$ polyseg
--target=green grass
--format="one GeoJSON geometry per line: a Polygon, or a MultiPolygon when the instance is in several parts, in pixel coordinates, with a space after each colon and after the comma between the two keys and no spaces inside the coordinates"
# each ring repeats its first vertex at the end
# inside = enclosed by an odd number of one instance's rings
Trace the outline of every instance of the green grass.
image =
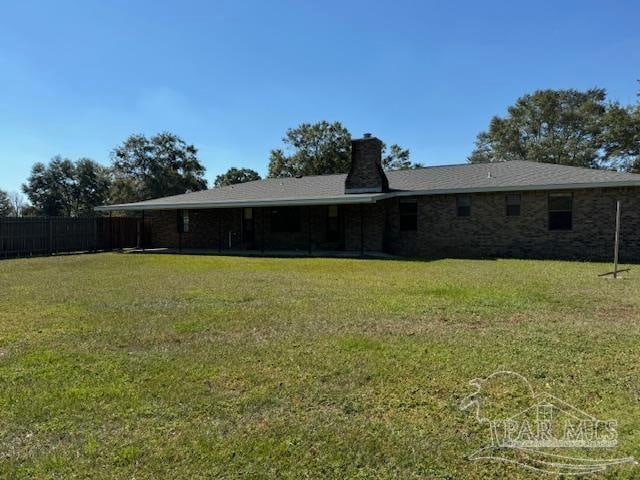
{"type": "MultiPolygon", "coordinates": [[[[498,260],[393,261],[330,259],[269,259],[198,256],[100,254],[0,261],[0,478],[336,478],[440,478],[444,479],[537,478],[517,467],[469,461],[464,457],[487,443],[488,431],[467,411],[459,410],[460,401],[473,390],[466,382],[499,370],[514,370],[528,377],[537,390],[547,391],[596,416],[618,420],[619,444],[614,456],[640,456],[640,270],[634,267],[623,281],[597,278],[609,265],[569,262],[498,260]]],[[[608,470],[607,478],[637,478],[639,470],[626,467],[608,470]]]]}

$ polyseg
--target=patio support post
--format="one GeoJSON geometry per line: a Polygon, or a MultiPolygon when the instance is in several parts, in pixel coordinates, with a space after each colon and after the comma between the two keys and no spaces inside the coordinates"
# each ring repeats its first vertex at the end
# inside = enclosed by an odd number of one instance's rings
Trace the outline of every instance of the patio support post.
{"type": "Polygon", "coordinates": [[[265,249],[265,227],[264,229],[265,223],[265,208],[261,206],[261,253],[265,254],[264,253],[265,249]]]}
{"type": "Polygon", "coordinates": [[[308,230],[307,234],[308,240],[308,255],[310,256],[312,253],[312,225],[311,210],[311,206],[307,206],[307,216],[308,230]]]}
{"type": "Polygon", "coordinates": [[[364,215],[363,204],[360,204],[360,255],[364,257],[364,215]]]}
{"type": "Polygon", "coordinates": [[[182,234],[184,227],[182,221],[183,223],[183,214],[182,210],[176,210],[176,220],[178,235],[178,252],[181,253],[182,251],[182,234]]]}
{"type": "Polygon", "coordinates": [[[140,243],[140,247],[143,252],[145,248],[144,244],[145,230],[145,212],[143,209],[142,212],[141,226],[140,243]]]}
{"type": "Polygon", "coordinates": [[[219,252],[222,252],[222,237],[223,233],[222,216],[222,210],[218,209],[218,221],[219,227],[218,232],[219,236],[218,249],[219,252]]]}

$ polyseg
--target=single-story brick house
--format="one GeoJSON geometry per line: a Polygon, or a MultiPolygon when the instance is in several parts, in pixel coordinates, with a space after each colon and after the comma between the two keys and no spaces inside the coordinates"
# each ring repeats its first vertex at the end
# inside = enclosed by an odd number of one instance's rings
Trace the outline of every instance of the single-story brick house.
{"type": "Polygon", "coordinates": [[[502,257],[611,259],[613,249],[616,201],[622,201],[620,259],[626,261],[640,261],[640,175],[524,161],[438,166],[409,170],[384,172],[381,166],[381,141],[368,135],[352,142],[352,164],[349,174],[267,179],[134,203],[99,207],[104,211],[140,211],[152,220],[152,244],[157,247],[211,249],[241,251],[302,251],[316,255],[339,251],[358,253],[384,252],[401,256],[450,257],[502,257]]]}

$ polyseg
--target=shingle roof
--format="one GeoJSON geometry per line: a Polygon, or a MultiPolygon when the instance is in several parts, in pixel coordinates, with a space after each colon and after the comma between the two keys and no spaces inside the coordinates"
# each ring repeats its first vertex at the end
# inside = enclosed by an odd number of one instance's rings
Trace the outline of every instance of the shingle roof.
{"type": "Polygon", "coordinates": [[[289,204],[368,203],[392,196],[420,194],[427,195],[450,193],[531,190],[628,186],[640,186],[640,174],[634,174],[526,161],[510,161],[494,163],[451,165],[428,167],[418,169],[386,172],[391,192],[380,194],[344,194],[345,175],[308,176],[299,178],[271,178],[230,186],[166,197],[135,203],[98,207],[102,210],[127,210],[173,208],[194,208],[289,204]]]}

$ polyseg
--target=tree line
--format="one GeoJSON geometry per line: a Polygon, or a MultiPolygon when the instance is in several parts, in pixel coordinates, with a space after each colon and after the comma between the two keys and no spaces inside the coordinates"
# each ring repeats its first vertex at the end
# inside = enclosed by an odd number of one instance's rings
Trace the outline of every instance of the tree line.
{"type": "MultiPolygon", "coordinates": [[[[492,117],[487,130],[478,134],[474,150],[467,159],[470,163],[525,160],[640,173],[640,101],[632,105],[625,105],[607,100],[605,89],[594,88],[584,91],[573,90],[539,90],[521,97],[507,109],[506,115],[492,117]]],[[[165,132],[153,136],[131,135],[110,153],[111,164],[107,167],[87,158],[72,160],[56,155],[48,164],[36,163],[22,189],[29,201],[28,205],[20,193],[0,191],[0,216],[31,215],[77,216],[91,214],[95,206],[110,203],[127,203],[206,189],[205,168],[198,158],[197,148],[173,133],[165,132]]],[[[350,165],[351,133],[339,122],[304,123],[285,132],[281,146],[270,151],[268,166],[268,177],[287,177],[347,173],[350,165]]],[[[421,164],[411,161],[409,149],[393,144],[383,146],[383,167],[387,170],[421,168],[421,164]]],[[[253,169],[233,167],[213,180],[215,188],[260,179],[260,175],[253,169]]]]}
{"type": "MultiPolygon", "coordinates": [[[[0,190],[0,216],[25,215],[80,216],[93,214],[95,206],[111,203],[117,204],[134,202],[206,189],[205,166],[199,161],[197,148],[173,133],[165,132],[149,137],[138,134],[130,136],[110,153],[111,165],[105,166],[88,158],[71,159],[55,156],[46,164],[39,162],[33,165],[29,177],[21,187],[30,202],[26,204],[21,194],[16,192],[9,194],[0,190]]],[[[346,173],[349,167],[351,134],[339,122],[329,123],[324,121],[314,124],[303,124],[286,132],[284,143],[293,150],[286,154],[283,149],[272,150],[268,176],[319,175],[333,173],[346,173]]],[[[260,175],[252,169],[233,167],[213,180],[216,187],[261,179],[260,175]]],[[[385,150],[384,160],[386,168],[411,168],[417,166],[409,160],[410,151],[395,144],[385,150]]]]}
{"type": "Polygon", "coordinates": [[[623,105],[618,102],[607,101],[605,89],[594,88],[586,91],[569,90],[541,90],[520,97],[507,111],[504,117],[495,116],[491,119],[488,130],[482,132],[477,136],[474,150],[468,160],[473,163],[518,160],[525,160],[593,168],[640,172],[640,101],[633,105],[623,105]]]}

